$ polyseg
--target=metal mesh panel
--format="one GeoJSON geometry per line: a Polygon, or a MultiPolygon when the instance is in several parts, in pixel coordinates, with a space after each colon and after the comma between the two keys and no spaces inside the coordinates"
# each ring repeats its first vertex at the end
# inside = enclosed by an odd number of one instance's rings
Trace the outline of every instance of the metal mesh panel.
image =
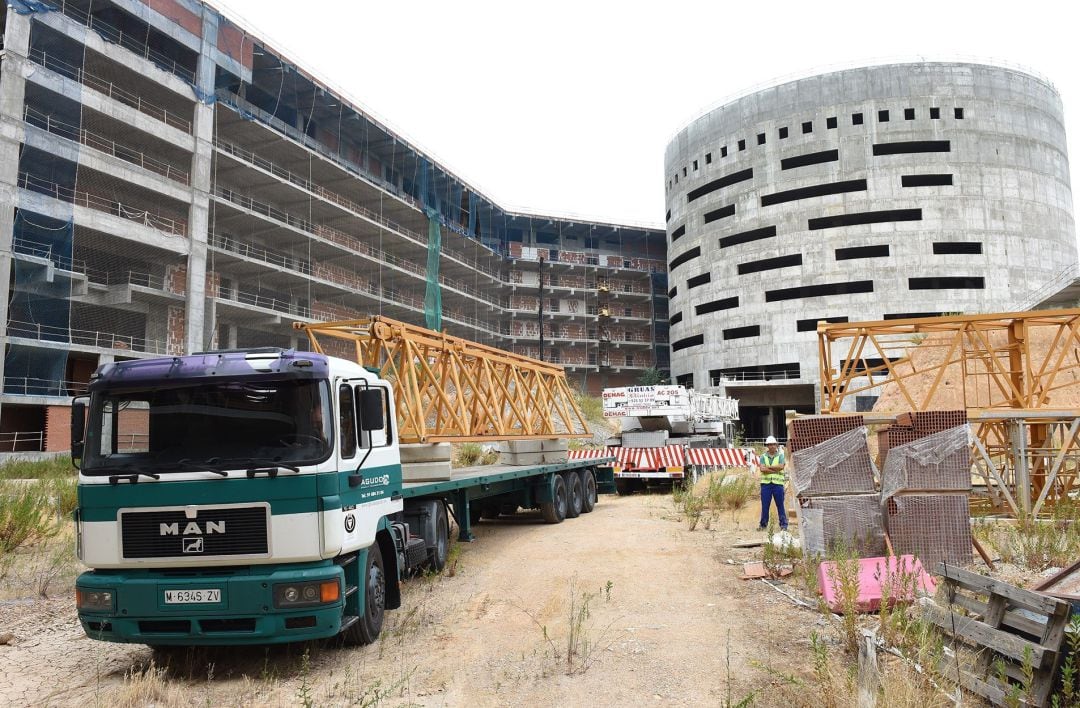
{"type": "Polygon", "coordinates": [[[884,502],[885,522],[895,553],[899,555],[909,554],[916,555],[926,568],[932,568],[942,561],[964,565],[972,563],[972,538],[967,494],[961,492],[931,495],[902,495],[893,497],[884,502]]]}
{"type": "Polygon", "coordinates": [[[882,499],[887,500],[899,492],[911,490],[946,490],[969,491],[971,487],[970,429],[964,424],[919,439],[901,446],[890,449],[882,471],[882,499]]]}
{"type": "Polygon", "coordinates": [[[861,557],[883,556],[886,550],[879,497],[875,494],[866,494],[815,498],[800,500],[800,526],[802,530],[804,547],[808,554],[822,554],[837,550],[854,551],[861,557]]]}
{"type": "Polygon", "coordinates": [[[798,494],[803,497],[832,494],[874,493],[877,469],[870,457],[867,441],[867,427],[857,427],[810,447],[805,448],[792,455],[793,471],[793,481],[798,494]]]}
{"type": "Polygon", "coordinates": [[[820,444],[843,433],[864,426],[864,420],[862,416],[813,416],[794,419],[791,424],[792,430],[788,446],[791,453],[820,444]]]}

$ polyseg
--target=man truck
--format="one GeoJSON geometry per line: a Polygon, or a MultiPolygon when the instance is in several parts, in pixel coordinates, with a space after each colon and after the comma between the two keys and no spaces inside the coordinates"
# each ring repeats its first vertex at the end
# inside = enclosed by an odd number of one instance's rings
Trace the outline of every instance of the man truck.
{"type": "Polygon", "coordinates": [[[316,351],[265,349],[224,351],[104,364],[93,376],[87,397],[72,402],[72,452],[80,469],[76,520],[78,557],[88,568],[76,581],[77,615],[87,635],[98,640],[142,643],[154,646],[268,644],[340,636],[346,643],[370,643],[380,635],[385,610],[401,606],[400,580],[420,568],[441,569],[447,560],[451,514],[464,541],[483,509],[537,508],[549,524],[593,510],[599,487],[607,492],[613,481],[605,459],[456,469],[441,479],[411,482],[402,476],[401,446],[446,441],[569,437],[577,433],[562,369],[383,318],[348,323],[308,326],[316,351]],[[352,342],[378,369],[322,353],[315,330],[352,342]],[[414,414],[447,409],[434,417],[414,414]]]}

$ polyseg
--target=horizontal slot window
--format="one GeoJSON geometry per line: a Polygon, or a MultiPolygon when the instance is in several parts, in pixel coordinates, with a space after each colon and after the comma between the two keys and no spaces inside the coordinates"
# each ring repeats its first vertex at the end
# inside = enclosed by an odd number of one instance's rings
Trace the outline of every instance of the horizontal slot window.
{"type": "Polygon", "coordinates": [[[685,235],[686,231],[685,225],[682,225],[674,230],[671,235],[671,241],[673,242],[684,235],[685,235]]]}
{"type": "Polygon", "coordinates": [[[792,266],[797,266],[802,264],[802,258],[801,254],[795,254],[770,258],[739,264],[737,268],[738,274],[740,275],[777,269],[792,266]]]}
{"type": "Polygon", "coordinates": [[[967,255],[977,255],[982,253],[982,242],[935,242],[933,245],[933,253],[940,255],[962,254],[967,255]]]}
{"type": "Polygon", "coordinates": [[[849,321],[849,318],[845,316],[838,316],[836,317],[801,319],[796,322],[798,332],[816,331],[819,322],[836,323],[845,323],[849,321]]]}
{"type": "Polygon", "coordinates": [[[710,379],[714,381],[723,378],[738,380],[764,380],[797,379],[801,377],[801,367],[798,361],[778,364],[737,367],[710,370],[710,379]]]}
{"type": "Polygon", "coordinates": [[[683,312],[678,312],[674,314],[669,318],[669,326],[672,326],[682,321],[683,317],[683,312]]]}
{"type": "Polygon", "coordinates": [[[673,298],[676,296],[677,292],[677,287],[672,287],[672,288],[668,290],[668,296],[669,298],[673,298]]]}
{"type": "MultiPolygon", "coordinates": [[[[701,197],[718,190],[738,183],[744,181],[752,179],[753,175],[753,168],[749,168],[726,175],[703,185],[690,191],[687,196],[687,201],[691,202],[701,197]]],[[[722,154],[726,156],[726,148],[722,148],[722,154]]]]}
{"type": "Polygon", "coordinates": [[[873,281],[869,280],[833,283],[788,288],[766,291],[765,296],[766,302],[773,302],[806,298],[873,292],[873,281]]]}
{"type": "Polygon", "coordinates": [[[700,247],[695,247],[674,258],[669,264],[669,272],[674,270],[679,266],[699,257],[701,254],[700,247]]]}
{"type": "Polygon", "coordinates": [[[839,248],[835,250],[835,256],[836,260],[848,260],[881,257],[886,257],[890,255],[890,249],[889,245],[874,245],[870,246],[839,248]]]}
{"type": "Polygon", "coordinates": [[[809,198],[860,191],[864,191],[868,188],[866,180],[849,180],[839,182],[816,185],[784,191],[762,196],[761,203],[763,207],[809,198]]]}
{"type": "Polygon", "coordinates": [[[689,290],[705,284],[711,282],[711,273],[707,272],[700,275],[687,279],[687,289],[689,290]]]}
{"type": "Polygon", "coordinates": [[[908,187],[937,186],[951,186],[953,183],[953,174],[924,174],[920,175],[902,175],[902,187],[908,187]]]}
{"type": "Polygon", "coordinates": [[[734,296],[700,304],[695,307],[695,311],[697,315],[702,315],[724,310],[731,309],[738,307],[739,301],[738,296],[734,296]]]}
{"type": "Polygon", "coordinates": [[[690,347],[699,346],[704,343],[704,338],[702,334],[692,336],[674,341],[671,346],[673,351],[679,351],[690,347]]]}
{"type": "Polygon", "coordinates": [[[939,140],[937,141],[907,141],[884,143],[874,143],[873,148],[873,155],[878,156],[902,154],[941,152],[950,152],[951,148],[950,140],[939,140]]]}
{"type": "Polygon", "coordinates": [[[938,317],[944,313],[938,312],[914,312],[912,313],[894,313],[882,315],[884,320],[915,319],[938,317]]]}
{"type": "Polygon", "coordinates": [[[723,340],[737,339],[760,336],[760,326],[758,325],[740,327],[725,329],[723,331],[723,340]]]}
{"type": "Polygon", "coordinates": [[[726,217],[729,217],[735,214],[735,205],[733,204],[705,213],[703,216],[704,223],[710,223],[726,217]]]}
{"type": "Polygon", "coordinates": [[[839,157],[837,149],[829,150],[805,154],[782,159],[781,164],[782,171],[805,166],[838,161],[839,157]]]}
{"type": "Polygon", "coordinates": [[[725,248],[745,243],[764,239],[776,236],[777,231],[775,226],[769,226],[738,233],[723,237],[719,239],[719,244],[721,248],[725,248]]]}
{"type": "Polygon", "coordinates": [[[948,276],[946,277],[917,277],[909,278],[909,289],[914,290],[963,289],[985,289],[984,278],[980,276],[948,276]]]}
{"type": "Polygon", "coordinates": [[[808,229],[813,230],[835,228],[856,225],[905,221],[917,221],[922,219],[922,209],[897,209],[895,210],[887,210],[842,214],[834,216],[814,218],[808,221],[808,229]]]}

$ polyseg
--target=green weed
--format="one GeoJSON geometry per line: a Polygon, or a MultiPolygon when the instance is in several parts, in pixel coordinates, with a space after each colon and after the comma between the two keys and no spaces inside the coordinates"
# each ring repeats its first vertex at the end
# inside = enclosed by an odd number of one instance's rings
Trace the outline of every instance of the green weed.
{"type": "Polygon", "coordinates": [[[23,479],[68,479],[77,477],[77,472],[73,466],[71,458],[66,455],[41,460],[27,461],[15,461],[0,465],[0,480],[23,479]]]}
{"type": "Polygon", "coordinates": [[[485,447],[478,443],[461,443],[453,446],[452,467],[456,468],[495,464],[498,460],[498,454],[497,450],[485,447]]]}
{"type": "Polygon", "coordinates": [[[0,556],[9,553],[25,544],[30,544],[56,535],[60,528],[60,523],[54,511],[55,505],[47,489],[42,484],[28,483],[8,483],[0,488],[0,556]]]}

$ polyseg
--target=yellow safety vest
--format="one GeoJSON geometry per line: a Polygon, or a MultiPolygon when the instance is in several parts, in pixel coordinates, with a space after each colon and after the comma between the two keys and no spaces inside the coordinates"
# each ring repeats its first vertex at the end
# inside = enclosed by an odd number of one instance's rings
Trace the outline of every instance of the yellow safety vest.
{"type": "MultiPolygon", "coordinates": [[[[763,467],[768,466],[785,465],[784,453],[779,452],[775,455],[771,456],[767,453],[762,454],[759,459],[760,465],[763,467]]],[[[779,472],[768,472],[763,470],[761,476],[761,484],[779,484],[783,485],[785,481],[785,474],[783,471],[779,472]]]]}

